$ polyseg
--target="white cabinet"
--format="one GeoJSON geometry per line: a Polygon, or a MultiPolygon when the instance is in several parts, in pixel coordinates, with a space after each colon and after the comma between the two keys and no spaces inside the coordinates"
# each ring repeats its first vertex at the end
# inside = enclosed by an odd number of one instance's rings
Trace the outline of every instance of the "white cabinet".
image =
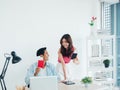
{"type": "MultiPolygon", "coordinates": [[[[113,35],[97,35],[95,36],[91,36],[87,37],[87,43],[86,41],[87,45],[86,44],[87,48],[87,65],[88,63],[87,72],[88,76],[91,76],[93,79],[93,83],[94,83],[105,86],[105,89],[103,90],[112,90],[112,88],[114,85],[116,81],[115,82],[116,78],[116,63],[115,52],[116,54],[115,49],[115,36],[113,35]],[[104,62],[103,64],[104,60],[108,60],[110,63],[109,65],[105,67],[104,62]]],[[[108,64],[108,62],[105,63],[108,64]]]]}

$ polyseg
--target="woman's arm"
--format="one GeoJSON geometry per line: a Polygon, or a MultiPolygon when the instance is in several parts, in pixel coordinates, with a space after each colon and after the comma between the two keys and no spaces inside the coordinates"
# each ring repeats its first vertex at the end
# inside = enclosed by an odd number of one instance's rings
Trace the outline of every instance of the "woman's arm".
{"type": "Polygon", "coordinates": [[[66,74],[66,68],[64,60],[62,55],[60,51],[60,50],[59,48],[58,54],[58,58],[59,58],[61,62],[64,75],[64,80],[66,80],[67,79],[66,74]]]}

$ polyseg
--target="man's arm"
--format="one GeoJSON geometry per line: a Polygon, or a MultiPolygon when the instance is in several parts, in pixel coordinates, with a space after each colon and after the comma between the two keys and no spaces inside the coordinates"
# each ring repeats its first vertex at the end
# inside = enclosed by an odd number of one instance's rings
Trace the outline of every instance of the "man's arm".
{"type": "Polygon", "coordinates": [[[57,72],[55,67],[52,63],[52,71],[54,72],[52,72],[54,76],[57,76],[57,72]]]}
{"type": "Polygon", "coordinates": [[[34,76],[37,76],[40,71],[40,68],[37,67],[35,71],[34,76]]]}
{"type": "Polygon", "coordinates": [[[28,86],[30,83],[30,77],[34,76],[34,66],[32,64],[29,69],[28,68],[27,73],[25,78],[25,82],[28,86]]]}
{"type": "Polygon", "coordinates": [[[40,71],[40,68],[37,68],[36,64],[32,64],[34,65],[31,65],[29,69],[28,68],[27,73],[25,79],[26,84],[29,85],[30,83],[30,77],[37,76],[40,71]]]}

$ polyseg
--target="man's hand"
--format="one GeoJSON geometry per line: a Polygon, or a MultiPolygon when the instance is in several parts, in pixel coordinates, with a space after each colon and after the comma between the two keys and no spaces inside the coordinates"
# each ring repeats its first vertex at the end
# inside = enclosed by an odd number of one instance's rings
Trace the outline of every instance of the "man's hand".
{"type": "Polygon", "coordinates": [[[40,71],[40,68],[37,67],[35,72],[34,75],[35,76],[37,76],[40,71]]]}

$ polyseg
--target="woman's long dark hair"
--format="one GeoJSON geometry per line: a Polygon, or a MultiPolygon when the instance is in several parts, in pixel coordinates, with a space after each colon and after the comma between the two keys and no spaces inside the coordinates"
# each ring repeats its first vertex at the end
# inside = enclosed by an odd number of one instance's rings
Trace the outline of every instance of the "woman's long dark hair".
{"type": "Polygon", "coordinates": [[[68,34],[64,34],[61,39],[60,41],[61,47],[61,52],[63,56],[65,56],[70,57],[74,50],[73,45],[73,43],[70,35],[68,34]],[[69,44],[68,49],[66,50],[67,49],[62,46],[62,40],[65,39],[69,44]]]}

